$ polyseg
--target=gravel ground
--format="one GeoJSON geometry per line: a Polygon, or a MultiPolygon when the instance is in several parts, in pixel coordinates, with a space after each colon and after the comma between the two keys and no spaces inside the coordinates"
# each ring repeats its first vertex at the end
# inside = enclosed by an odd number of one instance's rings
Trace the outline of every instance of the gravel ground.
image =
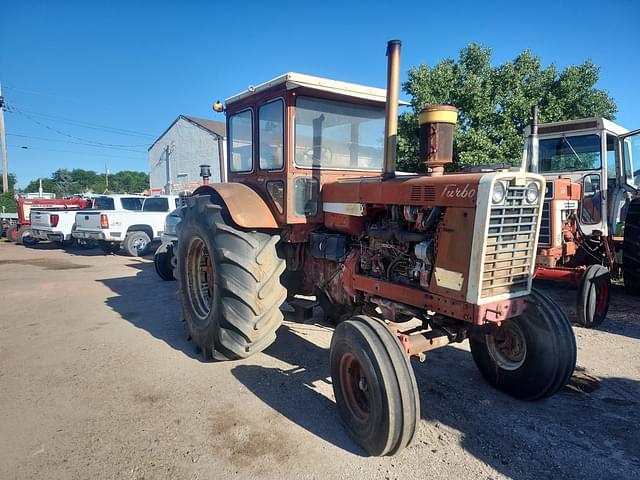
{"type": "MultiPolygon", "coordinates": [[[[274,344],[263,353],[239,363],[204,363],[186,337],[184,324],[180,322],[175,282],[164,282],[156,276],[151,260],[102,255],[99,251],[62,250],[48,243],[29,248],[1,242],[0,251],[0,479],[46,478],[50,479],[259,478],[563,478],[567,479],[640,478],[640,299],[629,297],[616,286],[608,320],[598,332],[575,327],[578,346],[578,367],[569,386],[553,398],[535,403],[517,401],[496,391],[483,382],[464,344],[428,353],[425,364],[414,363],[421,398],[422,420],[412,445],[394,458],[368,458],[350,439],[341,426],[333,400],[327,361],[331,330],[322,323],[320,310],[308,324],[285,321],[274,344]]],[[[574,315],[574,291],[547,285],[542,287],[574,315]]]]}

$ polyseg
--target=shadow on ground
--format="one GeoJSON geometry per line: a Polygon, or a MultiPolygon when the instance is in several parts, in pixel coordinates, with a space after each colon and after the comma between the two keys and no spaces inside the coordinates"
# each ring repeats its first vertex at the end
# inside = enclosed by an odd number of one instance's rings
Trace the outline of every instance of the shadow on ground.
{"type": "Polygon", "coordinates": [[[186,330],[181,319],[179,303],[176,299],[177,283],[161,280],[156,273],[152,263],[140,261],[129,263],[127,266],[138,271],[135,275],[97,280],[113,291],[114,295],[107,298],[106,304],[115,311],[123,318],[135,326],[145,330],[156,338],[162,340],[175,349],[194,359],[200,359],[192,343],[187,340],[186,330]]]}
{"type": "MultiPolygon", "coordinates": [[[[538,402],[524,402],[513,399],[489,387],[477,371],[469,353],[457,348],[448,348],[431,352],[425,364],[413,363],[419,387],[423,422],[413,444],[421,444],[408,449],[399,457],[415,454],[415,448],[427,449],[434,454],[447,449],[451,443],[459,441],[467,452],[507,476],[515,478],[582,478],[633,477],[632,473],[640,468],[640,438],[637,434],[636,413],[640,405],[640,383],[622,378],[596,378],[578,370],[565,390],[550,399],[538,402]]],[[[233,375],[265,403],[295,423],[325,440],[359,455],[365,455],[349,438],[341,426],[335,403],[317,391],[318,384],[327,383],[328,369],[328,351],[301,337],[297,326],[292,329],[285,325],[279,330],[277,341],[264,353],[294,366],[289,370],[251,365],[239,365],[232,370],[233,375]]]]}

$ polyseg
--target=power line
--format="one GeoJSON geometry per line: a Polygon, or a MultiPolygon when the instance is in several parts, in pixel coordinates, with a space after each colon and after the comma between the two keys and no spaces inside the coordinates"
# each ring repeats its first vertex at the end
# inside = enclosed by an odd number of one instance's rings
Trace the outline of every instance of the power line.
{"type": "Polygon", "coordinates": [[[26,146],[12,145],[7,145],[7,148],[27,150],[37,150],[50,152],[54,152],[75,154],[79,154],[88,156],[93,157],[105,157],[116,158],[126,160],[145,161],[146,159],[142,158],[124,157],[117,155],[111,155],[102,153],[90,152],[84,152],[68,150],[49,149],[45,148],[37,147],[26,146]]]}
{"type": "Polygon", "coordinates": [[[9,111],[16,112],[21,115],[35,123],[49,130],[66,137],[78,140],[89,143],[93,145],[105,146],[110,147],[145,147],[149,145],[147,143],[143,144],[132,145],[120,144],[111,144],[100,142],[95,141],[72,135],[61,131],[34,118],[30,115],[14,107],[9,111]]]}
{"type": "Polygon", "coordinates": [[[116,147],[97,145],[90,143],[70,141],[71,140],[55,139],[47,138],[43,137],[26,135],[13,133],[8,133],[5,135],[11,136],[45,141],[63,143],[80,145],[91,146],[97,148],[109,149],[123,151],[129,151],[137,153],[146,153],[146,151],[142,151],[120,147],[116,147]]]}
{"type": "MultiPolygon", "coordinates": [[[[75,126],[96,130],[106,131],[110,133],[113,133],[135,137],[146,137],[155,139],[156,135],[125,129],[83,121],[72,119],[51,114],[44,113],[22,108],[21,111],[32,115],[49,119],[53,119],[59,122],[66,123],[75,126]]],[[[14,109],[17,104],[11,102],[14,109]]]]}

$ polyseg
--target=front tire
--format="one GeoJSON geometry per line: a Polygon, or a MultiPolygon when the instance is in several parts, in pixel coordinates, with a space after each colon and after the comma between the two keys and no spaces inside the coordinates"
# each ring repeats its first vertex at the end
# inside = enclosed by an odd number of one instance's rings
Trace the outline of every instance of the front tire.
{"type": "Polygon", "coordinates": [[[528,305],[524,313],[515,319],[504,322],[494,334],[486,335],[482,338],[470,338],[471,353],[476,364],[485,379],[496,388],[516,398],[527,400],[536,400],[552,396],[566,384],[574,371],[576,360],[576,343],[571,325],[565,314],[555,302],[534,289],[528,299],[528,305]]]}
{"type": "Polygon", "coordinates": [[[207,358],[212,357],[219,360],[246,358],[263,350],[275,340],[275,333],[284,318],[280,308],[288,293],[280,282],[280,276],[285,268],[285,260],[278,257],[276,250],[280,235],[254,231],[242,231],[226,222],[223,215],[223,207],[212,203],[209,196],[190,197],[188,206],[182,210],[183,218],[178,228],[179,232],[177,259],[177,268],[183,316],[187,324],[190,337],[207,358]]]}
{"type": "Polygon", "coordinates": [[[133,231],[127,233],[123,242],[123,247],[127,255],[134,257],[143,256],[147,250],[149,244],[151,240],[148,234],[143,231],[133,231]]]}
{"type": "Polygon", "coordinates": [[[161,279],[165,281],[171,281],[175,280],[172,263],[173,255],[173,244],[169,242],[170,243],[163,243],[156,251],[154,255],[154,265],[156,272],[161,279]]]}
{"type": "Polygon", "coordinates": [[[607,268],[601,265],[591,265],[587,269],[582,277],[578,291],[577,302],[577,323],[586,328],[596,328],[602,324],[606,317],[609,308],[611,287],[610,274],[607,268]]]}
{"type": "Polygon", "coordinates": [[[339,324],[332,337],[330,351],[330,363],[333,388],[339,413],[348,431],[361,447],[373,456],[394,455],[408,445],[414,436],[420,416],[420,406],[417,385],[412,367],[397,338],[384,323],[374,318],[365,316],[356,316],[339,324]]]}

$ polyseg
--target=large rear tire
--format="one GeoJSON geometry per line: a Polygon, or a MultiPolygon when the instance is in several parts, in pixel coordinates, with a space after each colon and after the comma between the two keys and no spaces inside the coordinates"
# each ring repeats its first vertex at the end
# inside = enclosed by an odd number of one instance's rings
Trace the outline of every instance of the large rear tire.
{"type": "Polygon", "coordinates": [[[586,328],[596,328],[602,324],[606,317],[609,308],[611,287],[610,273],[608,269],[601,265],[591,265],[587,269],[582,277],[578,291],[577,300],[577,323],[586,328]]]}
{"type": "Polygon", "coordinates": [[[623,275],[626,292],[633,295],[640,295],[640,199],[636,199],[629,206],[625,220],[625,225],[623,249],[623,275]]]}
{"type": "Polygon", "coordinates": [[[285,260],[278,257],[276,250],[280,235],[254,231],[242,231],[225,220],[222,206],[212,203],[209,196],[196,196],[188,199],[188,206],[182,209],[183,218],[178,227],[179,234],[177,258],[177,274],[183,314],[191,338],[207,358],[212,357],[219,360],[246,358],[263,350],[275,340],[275,333],[284,318],[280,308],[287,296],[286,289],[280,284],[280,276],[285,268],[285,260]]]}
{"type": "Polygon", "coordinates": [[[493,335],[485,335],[481,338],[470,338],[471,353],[478,368],[486,380],[496,388],[516,398],[527,400],[537,400],[551,396],[564,387],[573,373],[576,362],[576,344],[574,334],[567,316],[553,300],[534,289],[528,299],[528,305],[524,313],[515,319],[504,322],[493,335]]]}
{"type": "Polygon", "coordinates": [[[374,318],[365,316],[356,316],[339,324],[332,337],[330,351],[330,363],[333,388],[339,413],[348,431],[361,447],[373,456],[394,455],[408,445],[414,436],[420,416],[420,405],[418,391],[413,369],[397,338],[384,323],[374,318]]]}
{"type": "Polygon", "coordinates": [[[171,281],[175,280],[172,263],[173,255],[173,244],[170,242],[161,244],[156,251],[154,255],[154,265],[156,272],[161,279],[167,281],[171,281]]]}

